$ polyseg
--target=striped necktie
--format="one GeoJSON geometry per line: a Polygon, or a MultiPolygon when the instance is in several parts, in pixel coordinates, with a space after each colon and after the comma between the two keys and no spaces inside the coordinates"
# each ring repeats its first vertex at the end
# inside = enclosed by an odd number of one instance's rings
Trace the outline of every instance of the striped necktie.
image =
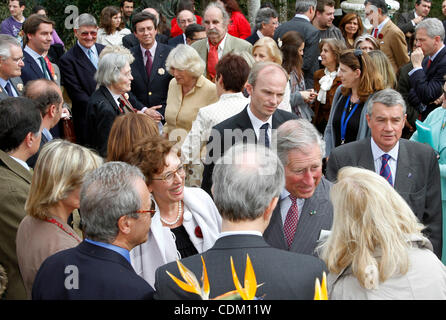
{"type": "Polygon", "coordinates": [[[389,164],[388,162],[391,157],[387,154],[383,154],[382,157],[382,164],[380,174],[383,177],[393,186],[393,182],[392,175],[389,164]]]}

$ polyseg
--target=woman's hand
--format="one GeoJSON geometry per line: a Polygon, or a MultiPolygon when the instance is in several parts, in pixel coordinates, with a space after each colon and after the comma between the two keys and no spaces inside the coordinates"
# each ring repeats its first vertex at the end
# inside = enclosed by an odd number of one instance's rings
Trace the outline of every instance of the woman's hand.
{"type": "Polygon", "coordinates": [[[310,90],[300,91],[300,93],[305,103],[312,103],[316,97],[317,95],[317,93],[313,90],[315,89],[308,89],[310,90]]]}

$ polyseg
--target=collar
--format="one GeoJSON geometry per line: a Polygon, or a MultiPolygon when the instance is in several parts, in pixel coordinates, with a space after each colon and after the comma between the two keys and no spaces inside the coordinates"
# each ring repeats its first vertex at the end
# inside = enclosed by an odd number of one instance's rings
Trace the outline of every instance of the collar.
{"type": "Polygon", "coordinates": [[[98,57],[98,53],[97,51],[95,43],[92,47],[88,48],[87,48],[82,45],[81,45],[79,41],[77,41],[78,46],[80,47],[87,57],[88,57],[88,50],[90,50],[91,49],[93,53],[97,55],[98,57]]]}
{"type": "Polygon", "coordinates": [[[243,97],[244,99],[244,96],[242,92],[238,92],[236,93],[225,93],[220,96],[219,100],[227,100],[233,98],[241,98],[243,97]]]}
{"type": "Polygon", "coordinates": [[[259,38],[260,39],[264,37],[265,37],[260,30],[257,30],[256,33],[259,38]]]}
{"type": "Polygon", "coordinates": [[[399,140],[396,144],[389,152],[385,152],[379,148],[379,147],[375,142],[373,139],[373,137],[371,137],[371,145],[372,153],[374,161],[375,161],[381,158],[383,154],[387,154],[391,156],[391,158],[395,160],[395,162],[398,158],[399,144],[399,140]]]}
{"type": "Polygon", "coordinates": [[[36,60],[43,56],[39,54],[32,49],[28,46],[26,45],[24,49],[24,51],[28,53],[34,60],[36,60]]]}
{"type": "MultiPolygon", "coordinates": [[[[290,192],[285,188],[284,188],[281,193],[280,196],[280,201],[284,200],[285,199],[289,198],[290,194],[290,192]]],[[[296,198],[296,200],[299,204],[300,201],[300,203],[304,203],[305,199],[303,198],[296,198]]]]}
{"type": "Polygon", "coordinates": [[[53,139],[53,137],[51,133],[47,128],[43,128],[42,131],[42,133],[48,141],[54,140],[53,139]]]}
{"type": "MultiPolygon", "coordinates": [[[[0,77],[0,85],[2,89],[5,89],[7,83],[10,83],[11,90],[13,90],[13,94],[14,93],[18,96],[17,90],[16,89],[12,83],[8,78],[8,80],[4,80],[4,79],[0,77]]],[[[5,92],[6,94],[6,91],[5,92]]]]}
{"type": "Polygon", "coordinates": [[[444,44],[443,44],[439,50],[437,50],[435,54],[431,56],[429,56],[430,60],[433,61],[442,49],[445,47],[444,44]]]}
{"type": "Polygon", "coordinates": [[[272,129],[272,116],[270,117],[269,118],[266,122],[262,121],[255,116],[252,112],[249,103],[249,105],[247,108],[248,115],[251,121],[251,123],[253,127],[256,132],[257,133],[262,125],[265,123],[269,123],[269,129],[272,129]]]}
{"type": "MultiPolygon", "coordinates": [[[[156,51],[157,46],[157,42],[155,39],[154,42],[151,48],[149,49],[148,49],[151,54],[152,58],[152,60],[154,59],[156,51]]],[[[146,53],[147,49],[143,48],[140,43],[140,47],[142,54],[144,60],[145,58],[145,51],[146,53]]]]}
{"type": "Polygon", "coordinates": [[[380,33],[382,29],[389,20],[390,22],[390,18],[388,17],[386,17],[386,18],[382,23],[377,26],[378,30],[378,34],[380,33]]]}
{"type": "Polygon", "coordinates": [[[222,237],[238,235],[254,235],[262,237],[263,236],[261,232],[254,230],[244,230],[242,231],[233,231],[221,232],[218,237],[218,239],[222,238],[222,237]]]}
{"type": "Polygon", "coordinates": [[[110,93],[117,104],[119,107],[120,96],[121,96],[120,94],[116,94],[111,91],[108,87],[106,87],[109,92],[110,93]]]}
{"type": "Polygon", "coordinates": [[[309,18],[309,17],[303,14],[296,14],[295,17],[297,18],[301,18],[306,20],[311,23],[310,19],[309,18]]]}
{"type": "Polygon", "coordinates": [[[20,159],[14,157],[10,155],[9,155],[10,157],[21,165],[27,170],[30,171],[30,168],[26,162],[20,159]]]}
{"type": "MultiPolygon", "coordinates": [[[[218,51],[219,51],[224,49],[225,42],[227,38],[228,33],[226,33],[224,37],[220,42],[218,46],[218,51]]],[[[209,40],[206,41],[207,50],[209,51],[210,46],[209,44],[209,40]]]]}
{"type": "Polygon", "coordinates": [[[130,258],[130,254],[128,250],[124,248],[113,245],[113,244],[95,241],[94,241],[90,239],[86,238],[85,241],[98,246],[114,251],[122,256],[130,263],[131,263],[130,258]]]}

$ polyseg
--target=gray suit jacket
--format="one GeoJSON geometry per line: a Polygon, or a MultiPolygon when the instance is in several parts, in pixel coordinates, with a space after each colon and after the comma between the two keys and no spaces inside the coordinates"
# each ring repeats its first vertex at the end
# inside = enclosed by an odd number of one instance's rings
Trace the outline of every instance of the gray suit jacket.
{"type": "Polygon", "coordinates": [[[264,233],[264,237],[267,243],[273,247],[298,253],[312,255],[316,255],[315,249],[318,243],[322,230],[330,230],[333,222],[333,208],[329,198],[329,193],[332,183],[323,177],[322,178],[312,197],[306,200],[299,216],[299,220],[293,242],[291,248],[287,246],[284,234],[281,214],[280,201],[274,211],[268,227],[264,233]]]}
{"type": "MultiPolygon", "coordinates": [[[[210,299],[235,289],[231,271],[230,257],[233,258],[235,269],[239,280],[244,278],[247,254],[249,254],[258,284],[263,283],[256,291],[256,297],[263,297],[269,300],[309,300],[314,298],[314,285],[316,277],[321,279],[322,272],[326,269],[325,264],[315,257],[288,252],[270,247],[261,236],[253,235],[232,235],[219,238],[213,247],[199,255],[193,255],[180,261],[199,278],[202,273],[203,267],[200,255],[204,258],[210,285],[210,299]]],[[[155,276],[155,299],[183,299],[201,299],[198,295],[186,292],[179,288],[165,272],[168,271],[181,280],[176,262],[171,262],[157,269],[155,276]]]]}
{"type": "MultiPolygon", "coordinates": [[[[242,39],[234,37],[228,34],[227,35],[224,47],[222,56],[228,53],[233,53],[242,54],[244,52],[250,55],[252,50],[252,45],[248,42],[242,39]]],[[[198,53],[202,59],[207,66],[207,56],[208,52],[207,45],[208,40],[206,38],[200,40],[193,43],[192,46],[198,53]]],[[[206,76],[207,68],[205,68],[203,75],[206,76]]]]}
{"type": "MultiPolygon", "coordinates": [[[[438,162],[433,149],[429,146],[404,139],[400,139],[397,167],[394,186],[396,191],[405,199],[421,223],[427,227],[423,232],[432,243],[436,255],[441,259],[442,245],[442,216],[441,193],[440,174],[438,162]]],[[[371,138],[366,138],[361,140],[342,145],[334,149],[331,153],[327,163],[326,177],[331,181],[336,180],[337,174],[340,169],[345,166],[352,166],[359,167],[375,171],[374,162],[371,147],[371,138]]]]}
{"type": "MultiPolygon", "coordinates": [[[[20,77],[15,77],[9,79],[19,96],[22,96],[23,94],[24,86],[22,81],[20,77]]],[[[1,88],[1,85],[0,88],[0,101],[9,97],[9,96],[6,91],[1,88]]]]}

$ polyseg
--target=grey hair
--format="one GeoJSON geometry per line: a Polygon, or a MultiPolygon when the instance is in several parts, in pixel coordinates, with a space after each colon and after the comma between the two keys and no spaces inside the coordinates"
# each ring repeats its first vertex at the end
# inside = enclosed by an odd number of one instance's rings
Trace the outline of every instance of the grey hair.
{"type": "Polygon", "coordinates": [[[179,70],[186,70],[192,74],[196,78],[200,77],[203,73],[205,69],[205,64],[195,49],[188,45],[182,44],[178,44],[175,48],[171,50],[166,60],[166,67],[169,71],[172,67],[179,70]]]}
{"type": "Polygon", "coordinates": [[[10,47],[12,46],[16,46],[21,48],[20,42],[14,37],[10,35],[4,34],[0,34],[0,58],[3,59],[7,59],[11,56],[10,47]]]}
{"type": "Polygon", "coordinates": [[[315,0],[296,0],[295,8],[295,12],[299,14],[299,13],[303,13],[307,12],[312,6],[314,9],[315,10],[317,6],[317,1],[315,0]]]}
{"type": "Polygon", "coordinates": [[[227,27],[228,23],[229,25],[230,17],[223,5],[217,2],[210,2],[207,6],[204,11],[203,16],[204,17],[206,13],[206,11],[212,8],[217,8],[221,11],[223,18],[223,22],[227,27]]]}
{"type": "Polygon", "coordinates": [[[285,183],[284,169],[282,164],[274,151],[259,144],[244,144],[240,143],[233,146],[216,162],[212,177],[213,181],[213,185],[212,189],[216,206],[224,219],[235,222],[240,221],[255,220],[263,214],[274,197],[279,197],[285,183]]]}
{"type": "Polygon", "coordinates": [[[314,126],[307,119],[299,119],[297,120],[291,120],[287,121],[280,126],[277,131],[277,153],[279,158],[284,166],[288,166],[288,153],[293,150],[297,150],[305,153],[308,147],[312,147],[316,146],[319,147],[321,155],[321,161],[325,154],[325,142],[322,137],[322,136],[314,126]]]}
{"type": "Polygon", "coordinates": [[[93,15],[86,13],[84,13],[80,15],[74,20],[74,25],[73,29],[78,29],[82,26],[93,26],[97,27],[97,22],[93,15]]]}
{"type": "Polygon", "coordinates": [[[262,70],[268,67],[274,66],[275,67],[283,72],[288,82],[288,74],[284,68],[280,65],[276,63],[268,61],[261,61],[263,62],[258,62],[253,65],[249,74],[247,82],[253,86],[254,88],[259,74],[262,70]]]}
{"type": "Polygon", "coordinates": [[[268,24],[272,18],[277,18],[278,16],[277,12],[274,9],[266,7],[258,10],[258,11],[255,18],[255,27],[260,31],[262,27],[262,23],[268,24]]]}
{"type": "Polygon", "coordinates": [[[428,36],[428,37],[433,38],[437,36],[440,36],[442,42],[444,41],[445,37],[445,31],[443,23],[438,19],[436,18],[428,18],[423,20],[416,26],[415,31],[417,31],[420,29],[425,29],[428,36]]]}
{"type": "Polygon", "coordinates": [[[101,85],[108,87],[114,83],[118,82],[120,77],[120,71],[127,63],[130,64],[134,61],[134,57],[133,57],[128,49],[120,47],[107,46],[101,53],[95,78],[97,82],[97,88],[101,85]]]}
{"type": "Polygon", "coordinates": [[[369,99],[367,105],[367,115],[372,116],[373,107],[374,103],[379,103],[383,104],[388,107],[392,107],[397,105],[401,105],[403,109],[403,114],[406,114],[406,105],[404,99],[400,93],[393,89],[388,88],[379,91],[373,94],[369,99]]]}
{"type": "Polygon", "coordinates": [[[140,209],[141,204],[141,200],[138,192],[135,187],[135,181],[138,179],[146,180],[140,169],[136,167],[123,162],[108,162],[87,174],[82,185],[80,196],[80,210],[82,213],[82,224],[86,237],[92,240],[110,243],[114,241],[119,233],[119,229],[117,223],[120,217],[126,215],[133,218],[137,218],[138,214],[134,212],[140,209]]]}

